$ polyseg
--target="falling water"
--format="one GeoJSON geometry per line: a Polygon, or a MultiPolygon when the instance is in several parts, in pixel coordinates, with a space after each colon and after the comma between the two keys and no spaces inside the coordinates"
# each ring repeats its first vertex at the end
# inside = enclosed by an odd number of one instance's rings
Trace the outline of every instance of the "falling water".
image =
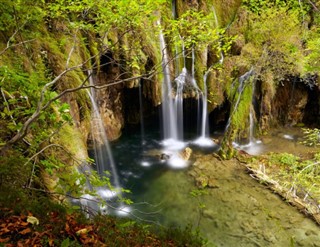
{"type": "MultiPolygon", "coordinates": [[[[164,79],[163,77],[162,92],[162,111],[164,140],[162,142],[165,147],[164,153],[170,157],[168,163],[171,167],[176,168],[183,168],[187,166],[187,162],[180,157],[178,151],[185,147],[185,143],[182,142],[183,116],[182,117],[183,111],[183,97],[182,93],[186,75],[186,71],[182,70],[184,71],[176,78],[177,87],[176,96],[173,100],[173,94],[170,77],[169,63],[169,59],[165,42],[164,36],[162,30],[160,30],[159,36],[161,52],[162,52],[162,68],[164,79]],[[179,109],[179,117],[177,117],[177,109],[179,109]],[[182,131],[178,133],[178,129],[182,131]]],[[[160,27],[160,20],[158,20],[158,24],[160,27]]]]}
{"type": "Polygon", "coordinates": [[[195,89],[197,93],[197,96],[201,90],[199,88],[196,81],[195,76],[195,50],[193,46],[192,48],[192,79],[191,81],[192,85],[195,89]]]}
{"type": "MultiPolygon", "coordinates": [[[[110,199],[116,196],[122,197],[121,189],[118,175],[114,160],[107,136],[101,116],[96,101],[95,91],[94,88],[91,88],[90,92],[88,91],[89,96],[92,103],[93,111],[91,128],[94,145],[94,151],[95,165],[96,163],[98,173],[103,176],[107,170],[111,173],[112,178],[111,182],[114,188],[111,190],[107,188],[103,187],[97,188],[97,193],[104,199],[111,203],[110,199]]],[[[124,205],[122,201],[115,206],[111,206],[111,204],[107,204],[119,215],[126,215],[130,212],[130,208],[124,205]]],[[[89,80],[90,86],[93,86],[94,84],[92,76],[92,72],[90,69],[88,72],[89,76],[89,80]]],[[[109,210],[105,206],[100,208],[101,212],[104,213],[109,210]]]]}
{"type": "MultiPolygon", "coordinates": [[[[201,123],[201,127],[200,138],[196,139],[194,143],[201,146],[211,146],[215,145],[213,141],[209,138],[209,126],[208,121],[207,100],[207,78],[209,73],[212,66],[211,66],[205,74],[203,79],[204,81],[204,87],[202,95],[201,93],[202,100],[202,104],[201,123]]],[[[220,50],[220,58],[219,63],[222,64],[224,60],[224,56],[221,47],[221,43],[219,40],[218,42],[220,50]]],[[[213,13],[214,15],[216,28],[220,27],[219,26],[217,15],[214,6],[213,7],[213,13]]],[[[194,79],[194,61],[195,57],[194,52],[194,48],[192,51],[192,67],[193,81],[194,79]]],[[[218,32],[217,30],[217,34],[219,34],[218,32]]]]}
{"type": "Polygon", "coordinates": [[[176,90],[175,105],[175,109],[177,116],[178,135],[178,139],[181,140],[183,140],[183,91],[184,85],[186,81],[187,72],[186,68],[183,68],[181,74],[175,79],[177,88],[176,90]]]}
{"type": "MultiPolygon", "coordinates": [[[[238,81],[239,81],[238,92],[238,97],[234,106],[233,112],[230,114],[225,130],[226,133],[231,123],[231,119],[233,115],[236,111],[240,102],[241,97],[245,87],[244,86],[244,82],[251,76],[253,72],[253,68],[251,68],[250,71],[247,72],[241,76],[240,77],[238,81]]],[[[233,84],[232,85],[233,87],[233,84]]]]}
{"type": "MultiPolygon", "coordinates": [[[[252,98],[252,103],[250,107],[249,118],[249,143],[245,144],[246,145],[241,145],[235,142],[232,144],[237,148],[243,150],[252,155],[260,154],[261,150],[261,141],[259,140],[255,140],[254,135],[254,109],[253,105],[254,93],[254,85],[253,83],[252,98]]],[[[247,72],[239,78],[239,85],[237,90],[238,92],[238,97],[236,102],[234,106],[233,112],[231,113],[226,126],[225,131],[226,133],[231,123],[231,119],[233,115],[236,111],[240,102],[241,97],[245,87],[244,82],[251,76],[253,72],[253,68],[252,68],[247,72]]]]}
{"type": "Polygon", "coordinates": [[[253,117],[254,111],[253,106],[252,104],[250,108],[249,119],[249,143],[253,143],[254,141],[254,115],[253,117]]]}
{"type": "Polygon", "coordinates": [[[250,108],[249,119],[249,144],[253,144],[256,143],[254,136],[254,122],[255,112],[254,108],[255,100],[255,82],[253,82],[252,87],[252,100],[250,108]]]}
{"type": "Polygon", "coordinates": [[[208,135],[208,118],[207,114],[205,114],[207,111],[207,86],[206,84],[208,73],[207,71],[204,76],[204,81],[203,98],[202,117],[201,134],[201,138],[206,138],[208,135]]]}
{"type": "MultiPolygon", "coordinates": [[[[120,184],[114,160],[105,129],[96,101],[95,91],[94,88],[91,88],[90,92],[88,91],[89,95],[92,105],[93,109],[92,118],[92,136],[94,143],[94,153],[95,163],[97,167],[97,170],[100,175],[103,175],[105,171],[111,170],[111,173],[113,185],[116,189],[120,189],[120,184]]],[[[90,86],[93,86],[94,84],[92,76],[92,71],[88,71],[89,75],[89,80],[90,86]]]]}
{"type": "Polygon", "coordinates": [[[202,146],[211,146],[215,145],[213,141],[209,138],[208,116],[207,111],[207,78],[210,71],[209,69],[205,74],[203,79],[204,83],[204,87],[202,97],[202,106],[201,125],[201,130],[200,137],[193,142],[196,144],[202,146]]]}
{"type": "MultiPolygon", "coordinates": [[[[169,60],[167,49],[165,42],[164,36],[161,29],[159,35],[160,42],[160,46],[162,54],[162,68],[164,77],[162,87],[162,112],[163,124],[164,142],[163,140],[164,145],[169,146],[173,148],[179,148],[183,147],[183,143],[179,142],[178,129],[178,123],[176,113],[174,106],[174,101],[172,95],[172,89],[170,77],[169,60]]],[[[158,21],[158,25],[160,26],[160,21],[158,21]]]]}

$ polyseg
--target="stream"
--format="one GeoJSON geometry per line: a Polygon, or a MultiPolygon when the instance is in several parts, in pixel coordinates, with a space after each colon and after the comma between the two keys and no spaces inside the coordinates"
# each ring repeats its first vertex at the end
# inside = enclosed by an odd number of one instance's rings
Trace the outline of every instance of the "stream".
{"type": "MultiPolygon", "coordinates": [[[[132,191],[126,196],[134,202],[130,207],[131,214],[148,222],[153,222],[168,226],[177,226],[184,227],[191,223],[194,227],[199,227],[201,233],[209,242],[207,246],[242,246],[246,247],[255,246],[320,246],[320,228],[312,221],[267,188],[249,176],[244,167],[232,161],[215,162],[210,150],[201,150],[191,146],[193,152],[190,165],[196,160],[203,172],[211,174],[214,186],[204,190],[198,190],[193,179],[189,174],[191,168],[181,169],[174,169],[159,159],[161,147],[159,133],[146,130],[145,137],[145,145],[141,145],[141,138],[140,133],[126,133],[117,141],[112,143],[112,149],[116,161],[121,186],[132,191]],[[200,195],[194,194],[200,191],[200,195]]],[[[253,150],[260,153],[268,151],[306,152],[310,149],[298,144],[296,133],[288,134],[283,129],[263,139],[253,150]]]]}

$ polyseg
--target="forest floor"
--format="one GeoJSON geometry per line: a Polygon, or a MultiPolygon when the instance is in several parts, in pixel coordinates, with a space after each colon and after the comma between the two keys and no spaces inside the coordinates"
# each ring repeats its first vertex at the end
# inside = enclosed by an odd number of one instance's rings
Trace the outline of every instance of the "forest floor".
{"type": "Polygon", "coordinates": [[[191,232],[191,229],[182,230],[178,229],[157,228],[147,225],[140,224],[129,219],[120,219],[105,215],[99,215],[91,219],[85,218],[82,214],[65,212],[63,208],[56,207],[57,210],[42,211],[42,214],[36,213],[36,217],[31,211],[18,212],[11,208],[6,208],[0,207],[0,246],[9,247],[17,247],[31,246],[35,247],[46,246],[60,246],[64,247],[75,246],[135,246],[140,247],[157,246],[161,247],[165,246],[169,247],[180,246],[202,246],[205,240],[191,232]]]}
{"type": "Polygon", "coordinates": [[[15,246],[176,246],[174,241],[161,239],[153,234],[146,231],[142,232],[141,229],[132,227],[119,227],[119,224],[113,219],[106,217],[100,219],[93,222],[79,218],[79,215],[73,214],[69,214],[63,215],[59,212],[49,212],[49,217],[42,223],[43,218],[34,217],[31,212],[24,214],[16,214],[13,210],[6,208],[1,208],[0,227],[0,246],[12,247],[15,246]]]}

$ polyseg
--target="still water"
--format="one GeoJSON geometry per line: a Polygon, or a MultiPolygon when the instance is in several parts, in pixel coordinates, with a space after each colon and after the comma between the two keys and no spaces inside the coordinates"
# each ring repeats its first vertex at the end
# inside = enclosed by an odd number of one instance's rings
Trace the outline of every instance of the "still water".
{"type": "MultiPolygon", "coordinates": [[[[222,163],[217,163],[210,153],[214,150],[202,150],[191,145],[194,152],[189,163],[189,167],[182,169],[174,169],[160,158],[162,148],[159,133],[155,132],[146,132],[143,141],[139,132],[124,133],[122,138],[112,144],[112,149],[117,165],[121,187],[128,189],[132,192],[126,196],[134,202],[130,207],[130,215],[135,218],[167,226],[179,226],[183,227],[189,224],[199,228],[202,235],[209,241],[208,246],[242,246],[246,247],[257,246],[320,246],[320,228],[312,221],[248,175],[243,167],[231,161],[226,161],[222,163]],[[212,174],[212,178],[216,186],[201,191],[201,195],[193,194],[198,191],[193,179],[188,173],[195,160],[204,168],[203,172],[212,174]]],[[[288,148],[297,153],[300,146],[297,142],[298,137],[294,134],[288,134],[283,130],[276,132],[250,148],[257,153],[263,152],[288,148]]],[[[303,145],[300,152],[305,151],[303,145]]]]}

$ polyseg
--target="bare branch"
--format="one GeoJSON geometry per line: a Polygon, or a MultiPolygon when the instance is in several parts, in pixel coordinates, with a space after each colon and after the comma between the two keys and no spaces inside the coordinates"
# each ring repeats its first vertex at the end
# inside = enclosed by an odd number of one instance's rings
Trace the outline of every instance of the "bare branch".
{"type": "MultiPolygon", "coordinates": [[[[161,68],[161,64],[156,65],[147,73],[143,75],[135,76],[129,78],[121,79],[118,76],[115,81],[112,83],[104,85],[94,85],[88,86],[84,84],[88,81],[88,77],[78,87],[66,89],[55,97],[49,100],[45,104],[45,94],[49,88],[56,84],[60,79],[68,73],[77,69],[82,68],[87,64],[94,58],[103,54],[111,47],[107,47],[104,49],[100,50],[98,54],[93,55],[82,63],[72,67],[68,67],[58,75],[51,81],[44,85],[40,93],[40,97],[35,111],[22,125],[21,129],[8,141],[0,148],[0,153],[2,153],[6,150],[11,146],[19,141],[24,138],[27,134],[32,123],[33,123],[40,117],[41,113],[45,110],[55,101],[59,99],[65,95],[65,94],[75,92],[84,89],[90,88],[101,89],[105,88],[130,81],[143,78],[148,80],[161,68]]],[[[123,33],[122,33],[118,40],[112,45],[115,46],[120,42],[122,36],[131,31],[130,29],[123,33]]],[[[75,46],[70,50],[66,64],[68,66],[72,54],[75,46]]],[[[94,63],[91,69],[95,67],[96,63],[94,63]]],[[[111,62],[109,63],[114,63],[114,60],[111,62]]],[[[172,61],[171,59],[168,63],[172,61]]]]}
{"type": "MultiPolygon", "coordinates": [[[[319,11],[319,9],[312,1],[308,0],[308,1],[313,7],[316,11],[319,11]]],[[[300,2],[300,1],[299,0],[299,2],[300,2]]]]}
{"type": "Polygon", "coordinates": [[[76,36],[74,33],[73,41],[73,45],[71,49],[70,50],[66,63],[66,68],[70,67],[69,66],[69,64],[72,54],[74,51],[76,44],[76,36]]]}
{"type": "Polygon", "coordinates": [[[4,54],[8,49],[18,46],[23,45],[25,44],[33,41],[37,39],[31,39],[29,40],[23,41],[16,44],[15,44],[8,46],[5,48],[0,52],[0,56],[4,54]]]}

